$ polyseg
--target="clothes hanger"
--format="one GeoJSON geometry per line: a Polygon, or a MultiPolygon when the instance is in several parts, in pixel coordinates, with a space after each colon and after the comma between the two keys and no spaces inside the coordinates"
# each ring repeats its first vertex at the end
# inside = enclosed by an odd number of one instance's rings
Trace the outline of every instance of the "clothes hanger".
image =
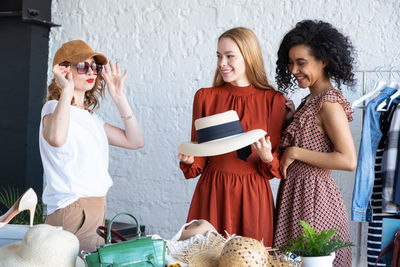
{"type": "Polygon", "coordinates": [[[390,87],[396,89],[396,93],[395,91],[390,97],[389,101],[388,103],[386,99],[380,103],[379,104],[376,109],[376,111],[387,111],[390,106],[391,102],[395,99],[400,96],[400,83],[392,79],[392,72],[390,72],[390,83],[388,87],[390,87]]]}
{"type": "MultiPolygon", "coordinates": [[[[376,94],[386,88],[387,84],[388,83],[384,80],[381,80],[378,82],[376,82],[373,90],[356,100],[352,103],[352,108],[364,108],[363,102],[366,101],[366,103],[372,99],[373,99],[376,94]]],[[[378,77],[380,75],[382,79],[383,79],[383,75],[378,70],[378,68],[375,69],[378,77]]]]}
{"type": "Polygon", "coordinates": [[[362,104],[364,101],[369,102],[369,100],[373,99],[374,96],[379,92],[385,88],[386,88],[387,84],[386,81],[380,81],[376,83],[374,88],[372,91],[358,99],[353,102],[352,106],[353,110],[355,108],[363,108],[366,106],[362,104]]]}

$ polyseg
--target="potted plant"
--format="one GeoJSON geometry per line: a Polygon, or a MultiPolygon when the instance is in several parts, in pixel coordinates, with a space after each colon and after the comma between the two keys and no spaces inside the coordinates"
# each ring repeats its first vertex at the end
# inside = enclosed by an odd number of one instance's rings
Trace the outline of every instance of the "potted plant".
{"type": "Polygon", "coordinates": [[[289,241],[288,245],[279,249],[287,253],[293,253],[302,258],[302,267],[309,267],[332,266],[335,256],[335,251],[346,247],[353,246],[354,243],[342,241],[339,236],[335,235],[338,231],[333,228],[319,232],[304,221],[300,220],[300,223],[303,228],[302,233],[297,239],[289,241]]]}

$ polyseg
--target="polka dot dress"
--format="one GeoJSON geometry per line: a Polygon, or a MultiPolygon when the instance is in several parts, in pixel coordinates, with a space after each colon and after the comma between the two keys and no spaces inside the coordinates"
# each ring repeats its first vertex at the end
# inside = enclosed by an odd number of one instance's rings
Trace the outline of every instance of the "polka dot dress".
{"type": "MultiPolygon", "coordinates": [[[[288,240],[294,239],[303,232],[298,220],[304,220],[319,231],[333,227],[337,228],[342,239],[346,241],[350,241],[349,227],[346,208],[343,201],[340,191],[334,181],[331,174],[331,170],[319,168],[299,161],[294,161],[289,167],[287,171],[287,178],[281,180],[278,196],[276,225],[274,239],[274,247],[279,247],[287,244],[288,240]]],[[[343,107],[349,121],[352,121],[352,111],[349,103],[343,96],[339,90],[329,89],[321,93],[299,108],[294,117],[292,122],[285,131],[282,137],[281,146],[283,148],[294,146],[320,152],[333,152],[333,146],[328,136],[320,131],[317,127],[316,122],[316,116],[324,101],[340,103],[343,107]]],[[[336,251],[336,257],[333,266],[344,267],[351,266],[351,247],[336,251]]]]}

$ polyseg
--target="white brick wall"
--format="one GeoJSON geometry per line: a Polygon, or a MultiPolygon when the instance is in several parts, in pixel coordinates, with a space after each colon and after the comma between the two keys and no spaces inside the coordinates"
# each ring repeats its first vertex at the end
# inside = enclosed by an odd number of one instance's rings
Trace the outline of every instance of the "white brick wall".
{"type": "MultiPolygon", "coordinates": [[[[172,236],[185,221],[192,195],[197,179],[185,180],[178,166],[176,147],[181,142],[190,139],[191,106],[194,93],[198,88],[210,86],[215,68],[216,39],[223,31],[236,26],[250,27],[259,37],[269,78],[273,84],[276,53],[283,35],[299,21],[306,18],[321,19],[328,21],[350,36],[358,52],[358,69],[374,69],[379,66],[400,68],[399,44],[400,40],[400,2],[396,0],[377,1],[373,0],[337,1],[299,0],[295,1],[279,0],[242,0],[238,1],[196,0],[189,1],[177,0],[54,0],[52,6],[53,21],[63,27],[51,29],[49,67],[56,49],[64,42],[75,39],[85,40],[97,51],[104,53],[112,61],[119,61],[122,67],[129,70],[125,91],[143,129],[146,143],[143,149],[136,151],[114,148],[110,150],[110,173],[115,183],[108,195],[108,218],[120,211],[132,211],[146,227],[147,233],[157,233],[167,238],[172,236]]],[[[354,173],[335,172],[335,178],[342,191],[350,215],[354,173]]],[[[108,95],[97,112],[109,123],[122,126],[119,115],[108,95]]],[[[360,246],[364,259],[366,250],[365,223],[362,228],[363,236],[358,229],[358,224],[351,222],[353,241],[360,246]]],[[[357,111],[352,127],[357,147],[360,140],[361,111],[357,111]]],[[[361,95],[361,78],[355,92],[346,91],[345,95],[352,101],[361,95]]],[[[304,91],[292,95],[297,104],[304,91]]],[[[368,84],[373,84],[377,76],[369,75],[368,84]]],[[[275,191],[279,181],[272,181],[272,185],[275,191]]],[[[357,249],[353,249],[356,263],[357,249]]],[[[49,82],[52,75],[49,68],[49,82]]]]}

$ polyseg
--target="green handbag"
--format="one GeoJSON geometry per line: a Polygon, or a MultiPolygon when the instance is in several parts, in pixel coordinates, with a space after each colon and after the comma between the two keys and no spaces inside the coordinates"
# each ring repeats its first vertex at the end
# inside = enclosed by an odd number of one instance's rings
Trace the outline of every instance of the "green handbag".
{"type": "Polygon", "coordinates": [[[110,222],[108,227],[106,244],[98,248],[96,252],[86,255],[85,260],[86,266],[91,267],[125,266],[140,267],[164,267],[165,263],[165,241],[161,239],[154,240],[149,237],[140,237],[141,232],[140,229],[140,225],[137,219],[131,214],[127,212],[123,212],[116,215],[110,222]],[[137,227],[137,235],[139,237],[135,240],[131,240],[119,243],[111,244],[111,230],[114,220],[121,215],[127,215],[131,217],[136,221],[137,227]]]}

